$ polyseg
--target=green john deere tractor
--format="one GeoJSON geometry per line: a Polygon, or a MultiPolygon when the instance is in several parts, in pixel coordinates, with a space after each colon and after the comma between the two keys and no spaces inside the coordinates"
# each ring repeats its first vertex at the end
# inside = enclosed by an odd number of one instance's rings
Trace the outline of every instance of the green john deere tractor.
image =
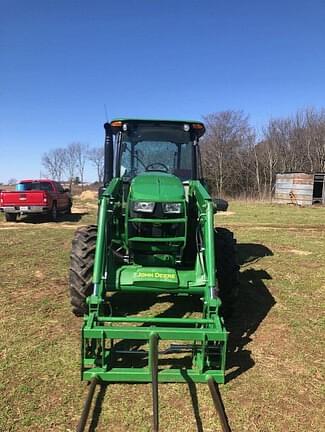
{"type": "Polygon", "coordinates": [[[238,285],[235,243],[232,233],[225,229],[214,228],[215,206],[206,188],[202,176],[199,141],[205,131],[204,124],[196,121],[145,120],[139,119],[119,119],[105,124],[105,167],[104,186],[100,191],[97,225],[82,227],[76,231],[72,246],[70,277],[71,304],[75,315],[85,317],[82,332],[81,376],[83,380],[92,382],[90,397],[97,382],[151,382],[153,389],[154,417],[154,430],[158,430],[158,382],[208,382],[213,395],[212,385],[224,382],[227,339],[228,335],[222,317],[229,313],[237,294],[238,285]],[[190,309],[197,299],[200,303],[200,316],[168,316],[132,315],[133,305],[137,298],[148,294],[160,297],[167,294],[174,298],[182,296],[190,309]],[[131,313],[123,313],[111,305],[115,295],[125,295],[131,313]],[[179,360],[168,365],[168,357],[189,352],[191,363],[181,364],[179,360]]]}

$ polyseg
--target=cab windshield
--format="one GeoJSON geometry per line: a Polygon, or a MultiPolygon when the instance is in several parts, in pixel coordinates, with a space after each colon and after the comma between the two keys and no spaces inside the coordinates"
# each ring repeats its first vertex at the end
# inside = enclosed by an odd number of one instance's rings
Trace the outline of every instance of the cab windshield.
{"type": "Polygon", "coordinates": [[[126,132],[123,132],[121,138],[121,176],[126,179],[131,178],[141,173],[153,171],[164,172],[177,175],[183,182],[192,178],[192,156],[193,142],[189,131],[184,131],[184,124],[174,125],[139,124],[126,132]]]}

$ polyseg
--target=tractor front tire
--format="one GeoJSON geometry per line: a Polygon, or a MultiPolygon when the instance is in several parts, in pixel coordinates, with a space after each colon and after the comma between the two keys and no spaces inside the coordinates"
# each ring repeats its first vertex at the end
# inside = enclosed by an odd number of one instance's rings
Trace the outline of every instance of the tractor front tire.
{"type": "Polygon", "coordinates": [[[72,247],[70,259],[69,282],[72,311],[76,316],[80,317],[88,313],[88,306],[86,302],[87,297],[92,294],[93,286],[92,281],[97,233],[97,225],[89,225],[76,230],[72,243],[72,247]]]}
{"type": "Polygon", "coordinates": [[[218,284],[220,298],[222,302],[221,313],[225,318],[229,318],[232,315],[233,309],[237,300],[239,291],[239,268],[237,256],[236,240],[235,240],[232,232],[225,228],[216,227],[215,230],[215,246],[216,268],[216,276],[218,284]]]}

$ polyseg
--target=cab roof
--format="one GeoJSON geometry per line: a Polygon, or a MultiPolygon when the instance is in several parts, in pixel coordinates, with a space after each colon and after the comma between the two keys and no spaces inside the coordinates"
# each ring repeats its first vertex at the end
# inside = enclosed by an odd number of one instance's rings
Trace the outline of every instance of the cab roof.
{"type": "Polygon", "coordinates": [[[181,120],[159,119],[154,119],[132,118],[114,118],[110,123],[113,129],[113,133],[117,133],[121,128],[123,123],[132,123],[136,124],[140,123],[142,124],[146,123],[173,124],[188,124],[196,133],[199,138],[205,133],[205,128],[204,124],[200,121],[194,120],[181,120]],[[118,122],[121,122],[121,124],[117,125],[118,122]]]}

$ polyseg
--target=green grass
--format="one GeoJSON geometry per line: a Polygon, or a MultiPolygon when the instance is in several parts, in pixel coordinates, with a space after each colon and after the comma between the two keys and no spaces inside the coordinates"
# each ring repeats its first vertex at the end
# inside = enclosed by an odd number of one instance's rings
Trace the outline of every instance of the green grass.
{"type": "Polygon", "coordinates": [[[307,222],[309,226],[321,226],[325,230],[325,207],[318,206],[308,207],[303,207],[288,205],[271,204],[258,201],[254,202],[247,201],[230,201],[229,208],[229,214],[222,212],[218,213],[218,218],[227,222],[227,224],[264,226],[266,225],[273,226],[287,226],[293,228],[299,225],[305,225],[307,222]]]}
{"type": "MultiPolygon", "coordinates": [[[[323,364],[324,351],[325,233],[325,208],[299,208],[256,203],[230,202],[230,215],[220,213],[216,217],[216,223],[234,230],[238,241],[241,264],[241,293],[238,308],[228,326],[232,334],[228,365],[229,382],[221,390],[233,432],[306,432],[323,430],[324,407],[323,364]]],[[[79,381],[80,320],[72,316],[69,305],[67,276],[71,240],[76,226],[95,222],[95,202],[77,202],[79,215],[69,220],[58,223],[6,223],[0,218],[0,290],[0,431],[75,431],[86,392],[85,385],[79,381]]],[[[207,386],[198,385],[191,395],[188,386],[180,384],[165,384],[160,386],[160,419],[162,431],[220,431],[207,386]]],[[[142,432],[151,430],[151,398],[149,385],[114,384],[107,387],[99,418],[94,417],[92,430],[142,432]]]]}

